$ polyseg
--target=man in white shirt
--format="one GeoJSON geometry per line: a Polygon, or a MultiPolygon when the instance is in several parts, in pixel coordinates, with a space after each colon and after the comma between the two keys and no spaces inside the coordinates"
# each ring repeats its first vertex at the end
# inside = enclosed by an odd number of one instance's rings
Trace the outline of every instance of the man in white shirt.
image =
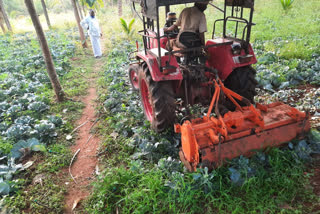
{"type": "Polygon", "coordinates": [[[185,33],[186,34],[191,33],[199,35],[199,38],[201,42],[201,45],[205,45],[205,32],[207,32],[207,25],[206,18],[204,12],[206,10],[208,3],[209,5],[209,1],[205,2],[201,2],[195,3],[194,7],[185,8],[181,13],[177,22],[173,25],[165,30],[165,32],[173,30],[179,26],[180,27],[180,31],[176,41],[173,45],[174,45],[180,48],[186,48],[186,46],[189,46],[182,43],[188,43],[188,41],[182,41],[186,39],[180,39],[181,34],[185,33]]]}
{"type": "Polygon", "coordinates": [[[95,12],[92,10],[90,10],[89,15],[90,16],[88,16],[80,22],[81,25],[84,30],[88,30],[93,49],[94,55],[96,58],[100,58],[102,55],[101,47],[100,42],[100,38],[102,35],[98,20],[97,19],[95,16],[95,12]]]}

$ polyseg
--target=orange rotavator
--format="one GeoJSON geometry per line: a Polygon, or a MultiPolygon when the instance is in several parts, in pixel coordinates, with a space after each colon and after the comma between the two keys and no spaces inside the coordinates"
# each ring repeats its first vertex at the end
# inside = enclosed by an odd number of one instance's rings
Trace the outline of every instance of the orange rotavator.
{"type": "Polygon", "coordinates": [[[210,169],[221,165],[226,160],[230,160],[241,155],[250,156],[256,151],[263,150],[269,147],[273,147],[278,146],[295,138],[304,135],[304,133],[310,130],[310,124],[308,114],[301,112],[294,108],[280,102],[274,103],[267,105],[256,104],[256,108],[245,98],[226,88],[220,80],[213,82],[216,89],[206,116],[191,121],[185,121],[183,125],[175,124],[175,132],[181,133],[182,148],[179,154],[182,161],[189,171],[195,171],[200,162],[202,167],[207,167],[210,169]],[[224,116],[220,116],[218,105],[220,90],[231,100],[236,107],[236,111],[226,113],[224,116]],[[234,99],[247,103],[247,107],[241,107],[234,99]],[[214,105],[215,107],[215,116],[210,116],[214,105]]]}
{"type": "Polygon", "coordinates": [[[143,24],[143,30],[139,32],[143,40],[143,50],[139,50],[139,44],[129,68],[129,78],[134,90],[139,90],[144,113],[152,128],[157,132],[161,132],[174,125],[176,133],[181,133],[181,145],[180,158],[190,171],[195,171],[197,167],[207,167],[211,169],[219,166],[226,161],[242,155],[249,156],[258,150],[262,150],[268,147],[278,146],[295,138],[303,136],[310,128],[309,115],[282,103],[275,103],[267,105],[253,104],[256,91],[257,81],[255,80],[256,72],[252,65],[257,62],[250,40],[253,23],[254,0],[225,0],[223,9],[209,3],[212,6],[223,13],[223,18],[214,20],[212,37],[203,44],[203,40],[198,33],[181,31],[176,28],[171,31],[160,29],[165,25],[173,25],[177,20],[170,15],[176,14],[170,10],[170,5],[193,3],[186,6],[191,8],[195,4],[193,10],[204,8],[209,2],[204,0],[132,0],[132,7],[136,9],[136,3],[140,3],[142,17],[137,13],[143,24]],[[176,113],[184,113],[186,118],[193,118],[188,107],[198,104],[209,107],[208,113],[201,118],[185,121],[182,125],[177,124],[176,113]],[[169,15],[165,23],[160,23],[161,6],[167,11],[162,15],[169,15]],[[223,28],[219,31],[223,38],[216,38],[216,27],[220,24],[223,28]],[[179,48],[175,45],[178,39],[186,48],[179,48]],[[230,31],[231,27],[235,29],[233,33],[230,31]]]}

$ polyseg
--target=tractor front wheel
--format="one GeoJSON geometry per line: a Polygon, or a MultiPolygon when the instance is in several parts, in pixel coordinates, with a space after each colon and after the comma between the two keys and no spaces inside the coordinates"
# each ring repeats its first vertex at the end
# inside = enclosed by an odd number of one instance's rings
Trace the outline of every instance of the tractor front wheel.
{"type": "Polygon", "coordinates": [[[167,128],[173,126],[175,119],[175,107],[176,109],[175,99],[173,91],[171,82],[169,81],[153,82],[148,66],[144,65],[144,70],[139,73],[139,83],[140,95],[144,110],[145,115],[148,121],[150,121],[152,129],[159,133],[163,131],[167,128]]]}
{"type": "Polygon", "coordinates": [[[132,89],[135,91],[139,90],[139,86],[138,75],[140,67],[139,65],[133,64],[135,65],[130,65],[129,68],[128,72],[131,85],[132,85],[132,89]]]}

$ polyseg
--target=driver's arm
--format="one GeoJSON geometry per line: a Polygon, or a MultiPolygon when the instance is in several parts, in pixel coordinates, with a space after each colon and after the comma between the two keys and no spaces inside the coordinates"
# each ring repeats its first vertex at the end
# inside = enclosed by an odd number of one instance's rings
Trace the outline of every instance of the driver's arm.
{"type": "Polygon", "coordinates": [[[164,32],[172,31],[179,28],[177,27],[180,26],[181,26],[181,19],[183,11],[182,11],[176,23],[169,27],[164,29],[164,32]]]}
{"type": "Polygon", "coordinates": [[[164,29],[164,32],[172,31],[176,29],[177,27],[174,23],[173,25],[169,27],[164,29]]]}

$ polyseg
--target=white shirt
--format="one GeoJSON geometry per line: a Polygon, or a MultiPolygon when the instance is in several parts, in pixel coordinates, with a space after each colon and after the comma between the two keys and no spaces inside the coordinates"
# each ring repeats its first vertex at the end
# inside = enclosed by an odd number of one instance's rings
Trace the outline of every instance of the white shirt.
{"type": "Polygon", "coordinates": [[[92,36],[96,37],[100,37],[101,31],[99,25],[99,23],[98,19],[94,18],[90,17],[92,16],[88,16],[80,22],[80,24],[84,30],[88,29],[89,35],[92,36]]]}

